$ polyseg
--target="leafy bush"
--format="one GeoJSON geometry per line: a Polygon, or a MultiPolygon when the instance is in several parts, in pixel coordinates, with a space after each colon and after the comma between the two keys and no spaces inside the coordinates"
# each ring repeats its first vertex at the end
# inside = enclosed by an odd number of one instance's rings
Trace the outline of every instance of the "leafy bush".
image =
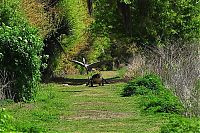
{"type": "Polygon", "coordinates": [[[196,119],[180,117],[173,117],[175,118],[171,118],[169,123],[161,127],[161,133],[173,133],[171,132],[176,133],[200,133],[200,121],[196,119]]]}
{"type": "Polygon", "coordinates": [[[141,101],[141,105],[145,111],[151,112],[155,113],[155,112],[174,113],[179,114],[183,113],[184,109],[183,105],[182,105],[177,97],[173,95],[173,94],[170,90],[166,89],[158,76],[150,74],[151,75],[145,75],[147,76],[137,78],[127,84],[124,89],[122,95],[125,96],[130,96],[134,94],[137,95],[142,95],[141,101]]]}
{"type": "Polygon", "coordinates": [[[35,91],[38,86],[38,82],[40,81],[41,53],[43,47],[43,43],[41,39],[39,37],[37,33],[37,30],[29,26],[20,16],[13,5],[7,6],[3,3],[4,4],[0,3],[1,11],[0,13],[3,13],[9,9],[11,11],[4,14],[0,14],[0,17],[3,21],[2,16],[3,16],[10,19],[4,21],[0,23],[0,51],[1,55],[0,60],[1,61],[0,65],[0,69],[4,70],[5,68],[6,72],[8,72],[10,81],[14,81],[14,84],[11,91],[12,93],[12,97],[16,102],[21,101],[29,100],[33,99],[35,92],[35,91]]]}
{"type": "Polygon", "coordinates": [[[144,96],[141,100],[141,105],[142,105],[144,110],[150,112],[154,113],[157,112],[171,113],[182,114],[184,110],[184,109],[183,105],[180,102],[178,98],[173,95],[171,91],[164,89],[163,90],[159,92],[159,94],[155,95],[157,94],[150,94],[146,96],[144,96]]]}
{"type": "Polygon", "coordinates": [[[93,24],[91,26],[92,31],[99,35],[104,36],[109,36],[107,35],[111,33],[113,34],[118,33],[116,34],[120,35],[124,33],[125,33],[123,23],[123,21],[119,12],[117,9],[118,8],[117,1],[115,0],[108,0],[110,1],[104,0],[95,0],[94,3],[96,5],[94,9],[94,14],[95,20],[93,24]]]}
{"type": "Polygon", "coordinates": [[[122,94],[124,96],[130,96],[134,94],[145,94],[150,91],[154,91],[155,92],[160,90],[164,88],[164,87],[159,77],[155,75],[151,74],[149,75],[145,75],[147,76],[137,78],[128,83],[125,87],[122,94]]]}
{"type": "Polygon", "coordinates": [[[60,11],[61,8],[61,14],[59,14],[63,16],[63,19],[66,23],[68,30],[67,35],[63,35],[63,34],[60,36],[62,41],[61,42],[62,46],[66,52],[64,52],[66,53],[61,55],[59,60],[57,60],[57,63],[54,68],[54,74],[57,76],[62,76],[68,74],[73,74],[78,73],[79,70],[82,71],[80,67],[75,67],[73,63],[69,62],[69,60],[74,59],[78,60],[83,58],[84,56],[86,59],[86,49],[88,46],[90,38],[89,39],[90,34],[89,34],[87,29],[91,22],[91,18],[89,17],[88,12],[86,7],[87,5],[85,1],[81,0],[76,1],[72,0],[59,0],[58,5],[57,5],[60,11]]]}

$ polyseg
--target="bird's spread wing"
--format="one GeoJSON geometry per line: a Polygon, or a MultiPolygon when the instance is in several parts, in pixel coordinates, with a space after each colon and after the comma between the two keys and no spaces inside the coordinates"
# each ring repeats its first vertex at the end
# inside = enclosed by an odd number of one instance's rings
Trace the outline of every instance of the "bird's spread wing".
{"type": "Polygon", "coordinates": [[[100,67],[106,63],[102,61],[98,61],[100,62],[96,62],[88,65],[89,68],[93,68],[100,67]]]}
{"type": "Polygon", "coordinates": [[[76,60],[69,60],[69,61],[73,62],[82,66],[85,66],[85,64],[76,60]]]}

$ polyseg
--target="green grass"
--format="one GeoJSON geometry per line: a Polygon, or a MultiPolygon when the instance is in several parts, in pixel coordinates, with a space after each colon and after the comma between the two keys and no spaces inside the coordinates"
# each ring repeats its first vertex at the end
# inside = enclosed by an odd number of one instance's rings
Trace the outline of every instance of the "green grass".
{"type": "Polygon", "coordinates": [[[138,103],[139,97],[121,97],[120,94],[125,83],[118,83],[116,84],[111,84],[103,86],[93,87],[87,87],[83,85],[77,86],[64,86],[61,84],[50,84],[42,85],[41,89],[38,94],[35,102],[27,103],[7,103],[2,105],[8,110],[10,114],[14,116],[18,128],[28,128],[32,127],[40,129],[45,132],[87,132],[116,132],[153,133],[159,132],[161,126],[166,119],[164,116],[158,115],[147,115],[140,112],[139,104],[138,103]]]}

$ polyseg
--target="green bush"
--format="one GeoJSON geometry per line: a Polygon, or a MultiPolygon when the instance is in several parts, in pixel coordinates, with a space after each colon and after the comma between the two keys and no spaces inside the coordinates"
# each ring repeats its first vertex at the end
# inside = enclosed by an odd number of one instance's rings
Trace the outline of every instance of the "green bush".
{"type": "Polygon", "coordinates": [[[155,112],[167,113],[171,113],[182,114],[184,110],[184,108],[182,104],[180,102],[178,98],[174,96],[170,90],[164,89],[162,90],[160,90],[159,94],[150,94],[146,96],[144,96],[141,100],[141,104],[144,110],[148,112],[157,113],[155,112]]]}
{"type": "Polygon", "coordinates": [[[181,104],[179,100],[171,91],[164,87],[163,83],[162,83],[160,78],[158,76],[151,74],[149,75],[145,75],[147,76],[137,78],[127,84],[124,89],[122,93],[123,96],[130,96],[135,94],[136,95],[142,95],[141,102],[140,104],[145,111],[155,113],[155,112],[172,113],[180,114],[183,113],[184,109],[183,105],[181,104]]]}
{"type": "Polygon", "coordinates": [[[16,102],[20,101],[24,101],[33,99],[35,92],[36,88],[38,87],[38,83],[40,80],[41,55],[41,52],[43,47],[43,43],[38,34],[37,30],[29,26],[27,22],[23,20],[17,11],[15,3],[8,5],[4,3],[0,3],[0,16],[1,20],[3,20],[0,24],[0,55],[1,53],[0,59],[1,63],[0,64],[0,69],[8,71],[8,80],[12,81],[13,85],[11,90],[12,96],[16,102]],[[3,18],[10,18],[7,20],[3,18]],[[5,12],[7,14],[1,14],[5,12]],[[11,12],[6,12],[8,10],[11,12]]]}
{"type": "Polygon", "coordinates": [[[125,87],[122,94],[124,96],[130,96],[134,94],[142,94],[140,95],[148,93],[149,91],[158,92],[158,91],[163,89],[164,87],[159,77],[155,75],[151,74],[149,75],[145,75],[147,76],[137,78],[129,82],[125,87]]]}
{"type": "Polygon", "coordinates": [[[200,133],[200,121],[196,119],[181,117],[173,117],[175,118],[171,118],[168,124],[165,125],[161,127],[161,133],[200,133]]]}
{"type": "Polygon", "coordinates": [[[96,35],[104,36],[108,36],[111,32],[112,34],[113,35],[117,35],[122,36],[120,35],[125,34],[125,30],[123,25],[123,21],[120,14],[119,13],[117,5],[117,1],[115,0],[94,0],[94,4],[95,6],[93,16],[94,14],[95,20],[91,26],[92,32],[97,34],[96,35]]]}

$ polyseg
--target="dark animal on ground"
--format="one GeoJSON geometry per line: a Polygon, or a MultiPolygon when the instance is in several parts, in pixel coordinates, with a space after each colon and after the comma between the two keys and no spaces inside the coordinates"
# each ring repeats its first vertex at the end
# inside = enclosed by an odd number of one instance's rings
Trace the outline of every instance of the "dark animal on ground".
{"type": "Polygon", "coordinates": [[[102,85],[103,87],[104,83],[109,83],[100,75],[102,74],[97,74],[93,75],[90,79],[89,77],[87,84],[86,85],[87,87],[90,83],[92,88],[93,86],[93,84],[99,84],[100,87],[102,85]]]}

